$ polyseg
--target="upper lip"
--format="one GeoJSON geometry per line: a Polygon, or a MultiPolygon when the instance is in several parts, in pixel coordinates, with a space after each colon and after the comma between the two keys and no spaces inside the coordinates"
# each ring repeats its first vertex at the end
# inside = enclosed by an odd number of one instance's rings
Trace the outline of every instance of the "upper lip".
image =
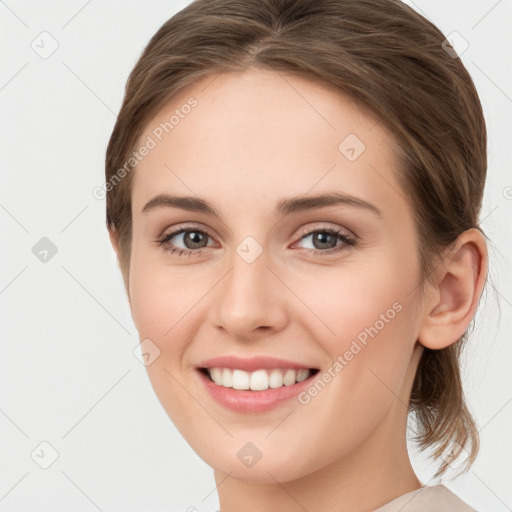
{"type": "Polygon", "coordinates": [[[233,355],[231,356],[223,356],[211,358],[203,361],[197,366],[200,368],[207,368],[218,367],[235,369],[239,369],[247,371],[254,371],[260,369],[281,368],[304,369],[315,368],[311,365],[267,356],[256,356],[248,358],[241,358],[233,355]]]}

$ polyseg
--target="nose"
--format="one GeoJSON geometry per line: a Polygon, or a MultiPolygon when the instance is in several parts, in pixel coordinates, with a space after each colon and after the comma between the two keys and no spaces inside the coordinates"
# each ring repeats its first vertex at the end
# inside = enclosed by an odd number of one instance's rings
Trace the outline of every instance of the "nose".
{"type": "Polygon", "coordinates": [[[233,338],[239,340],[252,340],[272,335],[283,329],[288,322],[287,303],[290,299],[289,292],[275,270],[270,268],[270,260],[264,250],[253,262],[247,261],[237,253],[233,253],[231,268],[217,286],[213,297],[214,305],[212,309],[213,321],[217,328],[223,329],[233,338]]]}

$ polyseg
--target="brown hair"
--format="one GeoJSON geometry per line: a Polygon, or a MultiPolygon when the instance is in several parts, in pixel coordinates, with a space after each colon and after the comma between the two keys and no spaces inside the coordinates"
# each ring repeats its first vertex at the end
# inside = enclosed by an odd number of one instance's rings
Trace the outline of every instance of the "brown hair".
{"type": "MultiPolygon", "coordinates": [[[[128,292],[131,245],[131,193],[132,173],[125,170],[130,156],[149,120],[183,88],[206,75],[257,68],[281,71],[321,82],[353,98],[361,107],[373,112],[394,136],[399,145],[402,167],[397,176],[414,209],[423,284],[427,283],[442,258],[442,253],[463,231],[475,227],[485,235],[478,224],[487,167],[486,147],[487,137],[483,112],[473,81],[461,61],[446,43],[442,32],[414,10],[397,0],[196,0],[167,21],[151,39],[127,80],[124,100],[109,142],[106,157],[107,200],[106,209],[107,227],[118,232],[120,247],[120,266],[128,292]],[[124,167],[123,180],[112,181],[124,167]]],[[[435,460],[450,450],[455,457],[465,448],[469,453],[465,468],[469,469],[478,452],[479,438],[475,423],[465,403],[459,367],[460,354],[470,329],[457,342],[439,351],[424,348],[411,392],[409,410],[415,413],[418,429],[416,438],[421,448],[436,447],[432,455],[435,460]]],[[[445,473],[448,464],[444,460],[435,476],[445,473]]]]}

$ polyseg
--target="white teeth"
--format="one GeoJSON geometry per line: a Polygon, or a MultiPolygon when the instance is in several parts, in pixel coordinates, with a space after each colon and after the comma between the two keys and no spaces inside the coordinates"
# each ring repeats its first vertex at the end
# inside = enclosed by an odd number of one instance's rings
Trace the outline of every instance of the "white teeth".
{"type": "Polygon", "coordinates": [[[233,387],[233,379],[232,372],[228,369],[226,368],[222,370],[222,381],[217,384],[222,385],[225,387],[233,387]]]}
{"type": "Polygon", "coordinates": [[[274,388],[278,388],[282,386],[283,384],[283,375],[281,371],[277,369],[275,369],[271,371],[271,372],[269,380],[269,387],[274,388]]]}
{"type": "Polygon", "coordinates": [[[296,378],[297,382],[300,382],[304,380],[309,377],[310,373],[310,371],[306,369],[302,369],[298,370],[296,378]]]}
{"type": "Polygon", "coordinates": [[[289,386],[307,379],[311,374],[310,369],[274,369],[270,370],[262,369],[251,372],[237,369],[215,367],[206,369],[213,381],[218,385],[239,390],[255,390],[253,391],[265,390],[269,388],[278,388],[283,386],[289,386]]]}
{"type": "Polygon", "coordinates": [[[292,369],[288,369],[285,374],[283,378],[283,383],[284,385],[289,386],[295,383],[296,377],[296,371],[292,369]]]}
{"type": "Polygon", "coordinates": [[[253,371],[250,375],[250,382],[249,386],[251,390],[263,390],[268,389],[268,376],[266,370],[262,370],[253,371]]]}
{"type": "MultiPolygon", "coordinates": [[[[246,371],[235,369],[233,372],[233,376],[232,383],[233,389],[248,390],[250,386],[250,374],[246,371]]],[[[223,370],[226,371],[227,369],[223,370]]]]}
{"type": "Polygon", "coordinates": [[[211,368],[209,373],[212,379],[216,384],[221,385],[223,381],[222,370],[221,368],[215,367],[216,368],[211,368]]]}

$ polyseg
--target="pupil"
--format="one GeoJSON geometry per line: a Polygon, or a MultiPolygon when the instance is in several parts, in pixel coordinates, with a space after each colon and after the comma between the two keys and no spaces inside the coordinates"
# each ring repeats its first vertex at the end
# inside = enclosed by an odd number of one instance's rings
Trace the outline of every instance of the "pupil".
{"type": "MultiPolygon", "coordinates": [[[[317,233],[317,235],[313,237],[313,239],[315,247],[317,246],[316,242],[320,242],[320,244],[324,244],[327,243],[328,245],[329,240],[334,238],[332,234],[326,233],[317,233]]],[[[327,247],[321,246],[319,247],[316,248],[325,248],[327,247]]],[[[333,245],[329,247],[326,248],[331,248],[335,246],[333,245]]],[[[335,244],[336,241],[334,239],[334,244],[335,244]]]]}
{"type": "Polygon", "coordinates": [[[199,248],[194,245],[197,244],[201,244],[201,238],[203,238],[202,233],[190,231],[192,232],[189,232],[185,233],[184,239],[185,243],[188,248],[192,249],[199,248]],[[186,242],[191,242],[189,243],[186,242]]]}

